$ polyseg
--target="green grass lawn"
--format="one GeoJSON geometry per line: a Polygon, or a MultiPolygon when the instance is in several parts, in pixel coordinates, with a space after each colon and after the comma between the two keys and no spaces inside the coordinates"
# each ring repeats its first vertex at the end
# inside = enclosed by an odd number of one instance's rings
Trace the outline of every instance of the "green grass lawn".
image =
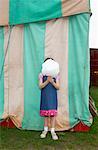
{"type": "MultiPolygon", "coordinates": [[[[30,131],[21,131],[17,129],[15,129],[1,128],[0,133],[0,149],[3,150],[98,150],[98,117],[97,117],[93,119],[95,120],[94,121],[90,131],[85,133],[81,132],[80,133],[74,132],[59,132],[58,131],[59,139],[58,141],[53,141],[51,138],[50,134],[48,135],[46,139],[41,139],[39,138],[40,134],[40,132],[30,131]]],[[[90,94],[93,98],[95,101],[96,106],[98,109],[98,88],[92,87],[90,90],[90,94]]]]}

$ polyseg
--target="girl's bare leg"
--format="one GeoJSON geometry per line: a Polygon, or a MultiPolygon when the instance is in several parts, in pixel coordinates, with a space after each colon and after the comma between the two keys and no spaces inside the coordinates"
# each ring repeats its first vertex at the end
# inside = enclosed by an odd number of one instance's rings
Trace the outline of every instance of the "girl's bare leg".
{"type": "Polygon", "coordinates": [[[52,117],[50,118],[51,122],[51,131],[52,139],[54,140],[58,140],[58,137],[55,132],[55,124],[56,118],[54,117],[52,117]]]}
{"type": "Polygon", "coordinates": [[[45,138],[47,134],[48,130],[48,117],[45,117],[44,122],[44,132],[43,130],[40,136],[41,138],[45,138]]]}
{"type": "Polygon", "coordinates": [[[51,124],[51,128],[55,128],[55,117],[51,117],[50,120],[51,124]]]}
{"type": "Polygon", "coordinates": [[[48,117],[45,117],[44,122],[44,127],[48,127],[48,117]]]}

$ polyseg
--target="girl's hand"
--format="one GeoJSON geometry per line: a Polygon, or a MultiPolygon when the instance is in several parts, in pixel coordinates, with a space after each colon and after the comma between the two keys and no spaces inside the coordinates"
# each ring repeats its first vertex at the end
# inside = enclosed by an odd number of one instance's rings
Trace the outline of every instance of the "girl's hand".
{"type": "Polygon", "coordinates": [[[49,81],[47,82],[53,83],[53,78],[50,76],[48,76],[47,80],[49,81]]]}

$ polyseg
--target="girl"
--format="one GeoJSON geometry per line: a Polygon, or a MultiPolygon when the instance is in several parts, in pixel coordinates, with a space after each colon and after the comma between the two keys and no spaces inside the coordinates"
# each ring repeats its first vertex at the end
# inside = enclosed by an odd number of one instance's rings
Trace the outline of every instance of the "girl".
{"type": "MultiPolygon", "coordinates": [[[[40,115],[44,117],[45,117],[44,122],[44,130],[41,134],[40,136],[41,138],[45,138],[48,132],[48,123],[50,119],[51,131],[50,129],[52,137],[53,140],[57,140],[58,138],[58,137],[55,132],[55,118],[57,114],[57,108],[58,104],[57,99],[57,91],[59,88],[59,76],[58,74],[56,78],[54,78],[50,76],[45,76],[47,75],[43,76],[40,72],[39,79],[39,86],[41,90],[41,96],[40,111],[40,115]]],[[[45,62],[50,59],[54,60],[52,58],[48,58],[43,62],[45,62]]]]}

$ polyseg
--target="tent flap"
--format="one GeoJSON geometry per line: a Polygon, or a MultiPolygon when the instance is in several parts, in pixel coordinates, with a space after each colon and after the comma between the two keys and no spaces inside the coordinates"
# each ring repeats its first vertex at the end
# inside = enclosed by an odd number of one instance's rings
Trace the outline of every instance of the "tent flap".
{"type": "Polygon", "coordinates": [[[81,13],[89,12],[89,0],[48,0],[46,3],[46,0],[26,0],[0,0],[0,25],[8,25],[8,24],[12,25],[28,23],[33,22],[39,21],[48,20],[55,18],[59,18],[64,16],[68,16],[81,13]]]}

